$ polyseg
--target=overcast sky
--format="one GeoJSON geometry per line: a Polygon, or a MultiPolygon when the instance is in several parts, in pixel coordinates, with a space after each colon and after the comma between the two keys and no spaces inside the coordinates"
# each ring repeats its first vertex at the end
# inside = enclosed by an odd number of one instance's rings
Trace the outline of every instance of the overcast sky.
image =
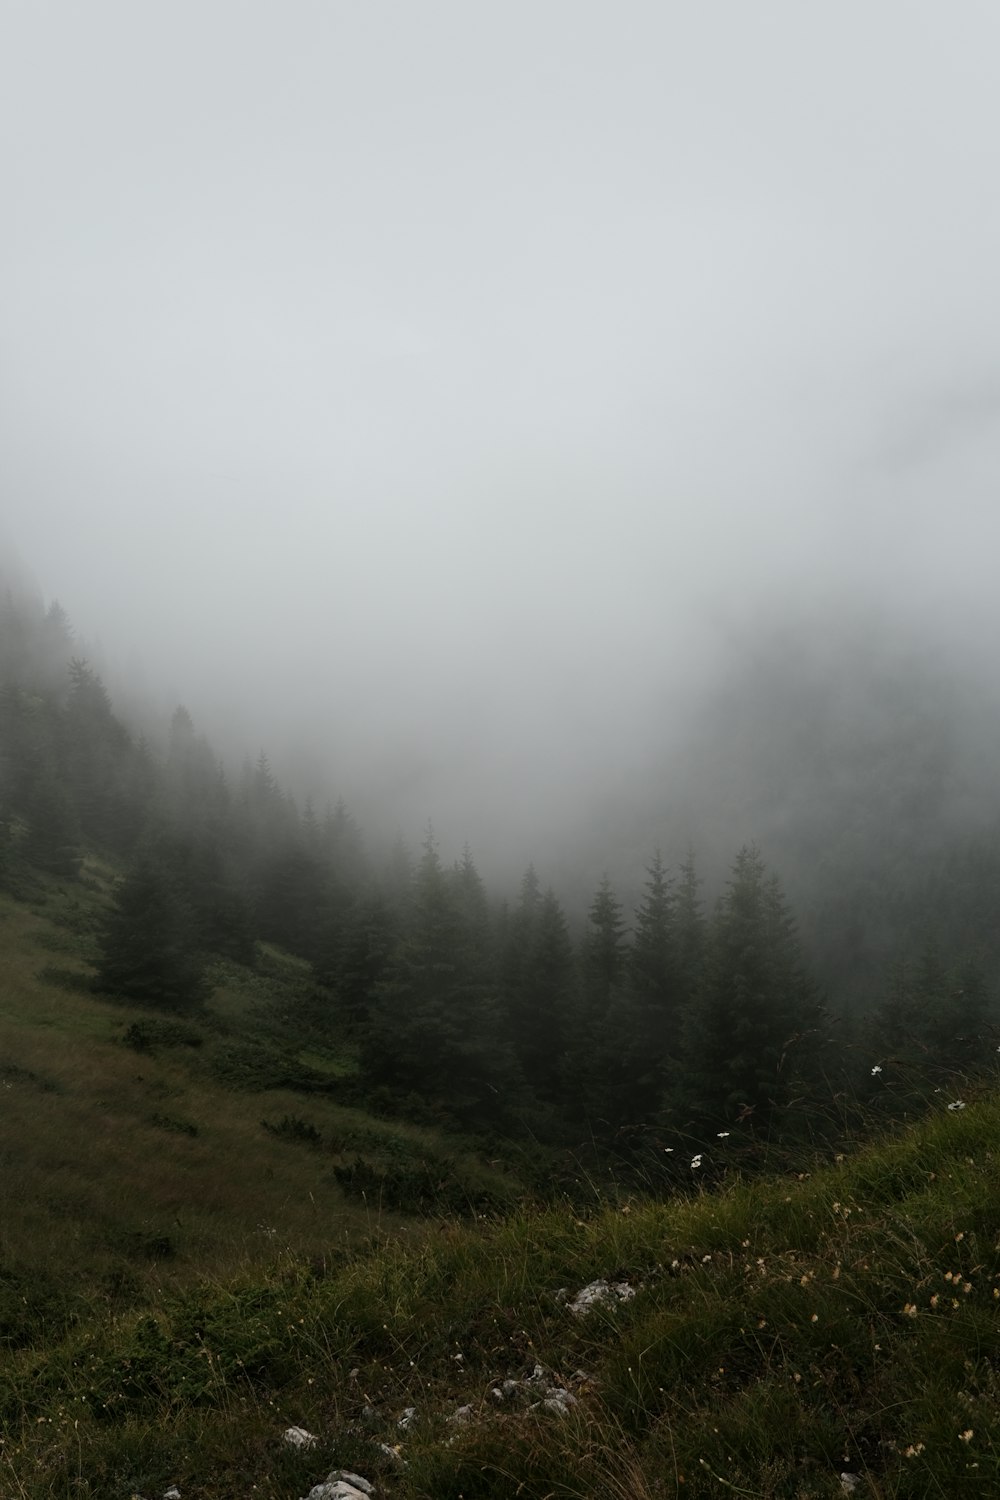
{"type": "Polygon", "coordinates": [[[1000,10],[992,0],[650,0],[450,0],[240,0],[0,1],[0,514],[9,545],[116,666],[142,676],[153,698],[184,698],[203,727],[291,766],[289,744],[301,740],[335,792],[398,781],[460,840],[485,805],[524,841],[541,809],[570,803],[590,776],[626,777],[666,700],[681,702],[726,643],[767,611],[830,598],[851,612],[870,594],[907,601],[948,628],[981,629],[995,591],[1000,538],[1000,10]]]}

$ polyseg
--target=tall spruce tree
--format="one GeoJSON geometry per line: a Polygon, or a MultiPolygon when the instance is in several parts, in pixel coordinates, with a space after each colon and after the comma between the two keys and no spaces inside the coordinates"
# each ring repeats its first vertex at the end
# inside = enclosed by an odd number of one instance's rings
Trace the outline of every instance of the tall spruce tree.
{"type": "Polygon", "coordinates": [[[588,1120],[598,1129],[615,1128],[616,1084],[621,1079],[626,1038],[623,1032],[612,1024],[612,1018],[626,1003],[628,949],[623,908],[612,887],[609,877],[603,876],[589,909],[580,952],[579,1006],[571,1024],[565,1058],[564,1094],[568,1111],[576,1118],[588,1120]]]}
{"type": "Polygon", "coordinates": [[[772,1127],[815,1081],[824,1037],[824,1014],[819,992],[806,971],[799,948],[794,923],[776,879],[768,877],[760,852],[753,846],[740,850],[710,928],[703,979],[690,1004],[684,1030],[684,1085],[696,1121],[704,1127],[743,1119],[762,1131],[772,1127]]]}
{"type": "MultiPolygon", "coordinates": [[[[369,1027],[361,1045],[361,1071],[370,1084],[383,1086],[399,1097],[413,1094],[435,1103],[465,1123],[489,1123],[504,1118],[510,1107],[515,1078],[512,1060],[503,1043],[496,993],[481,945],[479,922],[470,923],[460,895],[461,884],[443,867],[433,835],[428,833],[413,882],[411,908],[406,928],[389,961],[384,978],[374,986],[369,1027]]],[[[467,896],[474,869],[465,874],[467,896]]]]}
{"type": "Polygon", "coordinates": [[[521,901],[513,914],[508,940],[507,999],[507,1030],[524,1079],[538,1100],[551,1107],[562,1102],[566,1085],[566,1055],[576,1000],[577,967],[573,946],[563,909],[551,888],[540,896],[534,870],[531,866],[522,885],[521,901]]]}
{"type": "Polygon", "coordinates": [[[120,884],[101,941],[95,985],[99,990],[122,999],[170,1011],[189,1011],[202,1005],[208,994],[204,958],[200,948],[197,919],[172,870],[155,849],[143,851],[120,884]]]}
{"type": "Polygon", "coordinates": [[[648,867],[644,894],[635,913],[632,944],[628,952],[624,983],[618,987],[608,1013],[603,1050],[607,1060],[605,1113],[616,1126],[653,1123],[663,1106],[671,1061],[679,1055],[680,1000],[674,927],[675,907],[671,883],[658,850],[648,867]]]}

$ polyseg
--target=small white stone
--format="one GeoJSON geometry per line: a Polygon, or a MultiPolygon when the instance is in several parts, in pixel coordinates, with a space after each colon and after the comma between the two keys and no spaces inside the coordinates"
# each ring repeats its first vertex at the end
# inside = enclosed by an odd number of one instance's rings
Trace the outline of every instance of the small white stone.
{"type": "Polygon", "coordinates": [[[364,1494],[371,1494],[373,1489],[372,1483],[356,1473],[349,1471],[339,1470],[331,1473],[327,1476],[327,1483],[341,1483],[350,1485],[364,1494]]]}
{"type": "Polygon", "coordinates": [[[364,1500],[372,1493],[373,1485],[362,1477],[349,1471],[338,1470],[331,1473],[323,1483],[313,1487],[305,1500],[364,1500]]]}
{"type": "MultiPolygon", "coordinates": [[[[310,1448],[316,1445],[318,1438],[303,1427],[293,1426],[285,1430],[283,1436],[285,1442],[291,1446],[302,1448],[310,1448]]],[[[168,1491],[163,1500],[170,1500],[171,1492],[168,1491]]]]}
{"type": "Polygon", "coordinates": [[[625,1281],[612,1284],[603,1279],[599,1279],[582,1288],[568,1304],[569,1310],[576,1316],[585,1316],[595,1305],[621,1303],[631,1300],[635,1295],[635,1288],[625,1281]]]}
{"type": "Polygon", "coordinates": [[[312,1488],[305,1500],[364,1500],[367,1493],[345,1481],[337,1480],[332,1483],[325,1482],[312,1488]]]}

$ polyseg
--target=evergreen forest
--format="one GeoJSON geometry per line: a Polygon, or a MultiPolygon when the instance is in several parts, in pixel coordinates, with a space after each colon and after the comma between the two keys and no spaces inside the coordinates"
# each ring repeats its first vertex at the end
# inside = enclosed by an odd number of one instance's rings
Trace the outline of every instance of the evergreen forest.
{"type": "Polygon", "coordinates": [[[915,680],[877,754],[855,771],[851,815],[874,825],[862,842],[854,826],[776,841],[800,875],[809,913],[804,936],[796,919],[796,896],[754,841],[731,850],[728,866],[702,871],[697,847],[638,853],[627,905],[605,873],[588,897],[569,906],[530,862],[510,895],[492,892],[468,846],[454,862],[444,859],[430,821],[420,844],[372,847],[345,803],[300,806],[281,785],[263,750],[233,773],[180,705],[161,744],[119,716],[100,677],[75,648],[72,626],[58,605],[8,587],[0,636],[0,874],[8,891],[23,895],[41,878],[86,883],[87,856],[105,860],[115,879],[94,952],[94,990],[167,1016],[196,1016],[210,998],[212,965],[227,961],[253,969],[272,947],[307,964],[311,985],[289,1027],[352,1048],[356,1068],[342,1087],[387,1114],[568,1147],[585,1139],[612,1158],[670,1178],[669,1133],[704,1149],[725,1130],[747,1150],[824,1138],[848,1128],[850,1109],[906,1112],[948,1075],[988,1065],[997,1006],[1000,803],[947,825],[939,730],[924,706],[929,744],[912,743],[926,682],[915,680]],[[903,809],[885,805],[890,784],[906,798],[903,809]]]}
{"type": "Polygon", "coordinates": [[[0,1248],[0,1495],[205,1500],[254,1493],[280,1500],[392,1497],[770,1496],[949,1494],[1000,1480],[995,1182],[1000,816],[989,755],[972,756],[940,674],[873,672],[881,716],[845,725],[805,680],[783,707],[767,700],[775,659],[713,713],[719,806],[705,805],[706,842],[636,849],[643,818],[632,806],[608,835],[608,872],[587,883],[590,854],[559,890],[533,860],[516,880],[490,884],[487,849],[446,857],[431,820],[414,844],[366,832],[348,805],[293,798],[263,750],[233,767],[180,705],[163,727],[120,711],[60,607],[11,582],[0,604],[0,1076],[7,1134],[0,1248]],[[795,721],[805,749],[780,786],[766,775],[765,722],[779,739],[795,721]],[[724,792],[737,761],[761,827],[756,841],[724,792]],[[731,820],[742,836],[719,858],[719,828],[731,820]]]}

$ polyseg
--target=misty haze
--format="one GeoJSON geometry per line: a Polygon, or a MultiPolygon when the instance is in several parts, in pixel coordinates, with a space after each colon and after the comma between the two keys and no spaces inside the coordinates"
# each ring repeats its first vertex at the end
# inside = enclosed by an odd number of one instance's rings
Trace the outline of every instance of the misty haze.
{"type": "MultiPolygon", "coordinates": [[[[1000,594],[999,13],[975,0],[719,3],[350,4],[337,0],[10,4],[0,21],[0,852],[0,1080],[11,1108],[0,1243],[0,1344],[27,1360],[101,1326],[153,1341],[163,1384],[101,1389],[100,1410],[149,1425],[133,1456],[92,1432],[73,1472],[22,1445],[12,1495],[236,1494],[248,1475],[183,1426],[201,1397],[178,1351],[211,1326],[176,1310],[240,1274],[273,1291],[277,1249],[318,1282],[379,1244],[420,1257],[430,1222],[476,1238],[525,1214],[678,1213],[656,1253],[640,1238],[592,1269],[602,1318],[645,1357],[642,1289],[711,1259],[682,1214],[752,1184],[740,1247],[754,1245],[768,1192],[914,1131],[956,1152],[967,1106],[992,1109],[1000,1034],[1000,594]]],[[[608,1392],[599,1431],[629,1433],[637,1494],[952,1494],[955,1478],[914,1415],[906,1433],[878,1425],[874,1375],[820,1465],[806,1440],[770,1458],[665,1457],[658,1402],[689,1365],[643,1374],[644,1414],[615,1352],[548,1337],[501,1289],[496,1313],[512,1351],[440,1325],[441,1367],[421,1390],[361,1328],[384,1326],[379,1290],[342,1347],[316,1312],[330,1358],[365,1374],[337,1389],[347,1446],[296,1439],[254,1462],[262,1493],[294,1500],[341,1461],[320,1500],[354,1500],[371,1441],[377,1495],[506,1494],[489,1444],[451,1473],[388,1415],[450,1396],[478,1412],[448,1342],[462,1341],[524,1451],[523,1494],[587,1494],[568,1438],[550,1470],[517,1423],[588,1405],[591,1362],[608,1392]]],[[[957,1376],[946,1384],[965,1461],[1000,1477],[1000,1407],[957,1376]]],[[[313,1400],[270,1336],[249,1384],[291,1420],[313,1400]]],[[[94,1368],[138,1368],[149,1354],[94,1331],[94,1368]]],[[[999,1337],[992,1324],[921,1357],[927,1371],[999,1337]]],[[[1000,1231],[968,1187],[983,1267],[1000,1231]]],[[[587,1268],[553,1250],[536,1274],[582,1282],[587,1268]]],[[[785,1362],[825,1370],[848,1334],[785,1362]]],[[[31,1406],[0,1394],[12,1434],[31,1406]]],[[[552,1317],[585,1317],[568,1290],[552,1317]]],[[[743,1358],[718,1345],[718,1374],[743,1358]]]]}

